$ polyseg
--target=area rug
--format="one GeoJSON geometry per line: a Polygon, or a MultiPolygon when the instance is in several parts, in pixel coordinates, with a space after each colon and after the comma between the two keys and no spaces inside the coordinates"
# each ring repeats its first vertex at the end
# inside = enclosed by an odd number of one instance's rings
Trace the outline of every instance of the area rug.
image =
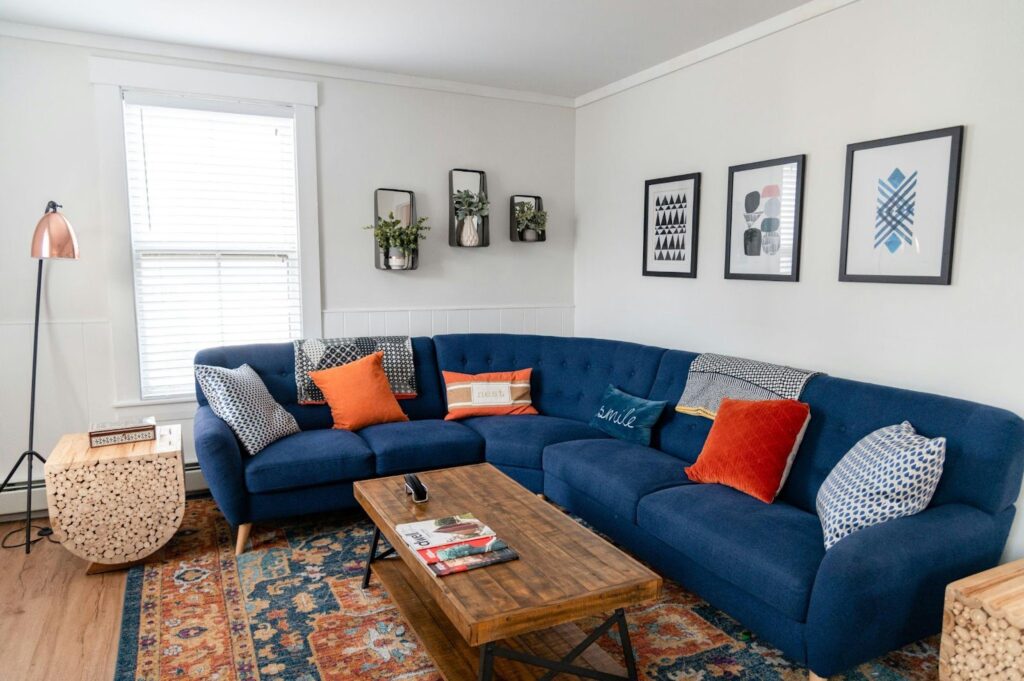
{"type": "MultiPolygon", "coordinates": [[[[254,528],[252,550],[235,560],[230,529],[210,498],[188,501],[182,526],[159,561],[134,568],[128,574],[115,681],[163,681],[174,679],[225,681],[437,681],[441,676],[378,582],[365,592],[359,587],[372,526],[358,513],[321,516],[272,527],[254,528]]],[[[669,581],[659,602],[627,610],[631,635],[641,667],[641,678],[669,681],[726,679],[779,680],[806,679],[806,672],[729,617],[669,581]]],[[[938,677],[935,639],[914,644],[853,670],[842,678],[850,680],[921,681],[938,677]]],[[[616,641],[606,636],[602,643],[617,660],[621,650],[616,641]]],[[[579,623],[589,631],[600,624],[600,618],[579,623]]]]}

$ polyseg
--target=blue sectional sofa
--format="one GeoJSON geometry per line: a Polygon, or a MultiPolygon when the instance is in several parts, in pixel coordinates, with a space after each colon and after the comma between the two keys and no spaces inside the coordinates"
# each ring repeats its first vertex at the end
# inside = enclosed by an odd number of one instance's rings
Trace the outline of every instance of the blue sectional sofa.
{"type": "Polygon", "coordinates": [[[227,425],[212,413],[199,387],[194,439],[200,464],[217,504],[232,525],[354,506],[352,482],[363,478],[488,461],[528,488],[574,512],[660,571],[731,615],[820,676],[831,675],[940,630],[944,585],[998,563],[1007,538],[1024,469],[1024,421],[1007,411],[961,400],[824,376],[812,377],[801,399],[810,405],[812,418],[789,478],[775,503],[768,505],[725,486],[691,484],[682,471],[700,452],[712,421],[666,410],[650,447],[614,440],[587,425],[609,383],[633,394],[675,403],[683,391],[693,353],[607,340],[492,334],[465,334],[413,339],[419,397],[400,402],[411,422],[373,426],[354,433],[334,430],[327,406],[297,406],[292,344],[238,346],[203,350],[195,362],[234,368],[248,362],[264,380],[273,396],[295,415],[303,431],[274,443],[255,457],[245,456],[227,425]],[[923,434],[948,438],[945,470],[931,505],[924,512],[856,532],[826,552],[814,502],[819,487],[836,462],[865,434],[907,419],[923,434]],[[532,395],[540,415],[480,417],[447,422],[440,370],[476,373],[533,367],[532,395]]]}

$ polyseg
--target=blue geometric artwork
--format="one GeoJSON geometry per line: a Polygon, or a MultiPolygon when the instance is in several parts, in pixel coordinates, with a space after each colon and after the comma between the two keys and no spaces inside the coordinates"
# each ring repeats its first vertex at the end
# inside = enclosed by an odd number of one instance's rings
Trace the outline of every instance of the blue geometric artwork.
{"type": "Polygon", "coordinates": [[[884,244],[890,253],[894,253],[905,244],[910,245],[912,241],[916,198],[917,170],[907,177],[897,166],[887,178],[878,180],[878,190],[874,244],[874,249],[884,244]]]}

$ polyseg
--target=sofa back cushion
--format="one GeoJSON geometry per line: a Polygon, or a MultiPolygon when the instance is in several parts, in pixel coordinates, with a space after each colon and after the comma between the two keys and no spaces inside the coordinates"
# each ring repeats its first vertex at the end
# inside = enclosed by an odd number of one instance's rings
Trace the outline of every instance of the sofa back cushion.
{"type": "Polygon", "coordinates": [[[506,334],[454,334],[434,337],[440,370],[471,374],[533,368],[531,393],[533,404],[541,414],[588,422],[595,412],[608,385],[612,384],[631,394],[647,395],[653,382],[663,349],[631,343],[598,339],[506,334]]]}
{"type": "Polygon", "coordinates": [[[808,382],[800,400],[811,406],[811,419],[787,482],[778,498],[814,513],[816,496],[826,476],[844,455],[862,438],[880,428],[909,421],[917,432],[927,437],[946,437],[946,455],[943,473],[931,504],[966,503],[993,514],[1013,504],[1019,494],[1024,465],[1024,420],[1008,411],[959,399],[825,376],[816,376],[808,382]]]}
{"type": "Polygon", "coordinates": [[[649,399],[669,402],[654,432],[652,446],[690,463],[695,462],[702,449],[713,422],[708,418],[676,412],[675,407],[681,396],[687,381],[690,364],[697,357],[697,353],[674,350],[664,352],[650,395],[649,399]]]}
{"type": "MultiPolygon", "coordinates": [[[[293,343],[285,343],[226,346],[201,350],[196,356],[195,363],[232,368],[248,363],[263,380],[274,399],[294,416],[302,429],[331,428],[333,423],[329,407],[325,405],[297,405],[293,343]]],[[[425,337],[412,338],[418,394],[417,398],[400,400],[399,404],[410,419],[443,418],[445,411],[439,374],[432,339],[425,337]]],[[[208,404],[198,384],[195,392],[200,406],[208,404]]]]}

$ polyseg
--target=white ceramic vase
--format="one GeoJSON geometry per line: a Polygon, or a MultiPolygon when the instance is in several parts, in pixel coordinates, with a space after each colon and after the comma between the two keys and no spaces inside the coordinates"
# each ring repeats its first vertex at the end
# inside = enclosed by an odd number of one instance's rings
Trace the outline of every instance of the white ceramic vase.
{"type": "Polygon", "coordinates": [[[468,247],[474,247],[479,246],[480,242],[479,226],[479,216],[468,216],[463,218],[459,234],[459,242],[461,246],[468,247]]]}

